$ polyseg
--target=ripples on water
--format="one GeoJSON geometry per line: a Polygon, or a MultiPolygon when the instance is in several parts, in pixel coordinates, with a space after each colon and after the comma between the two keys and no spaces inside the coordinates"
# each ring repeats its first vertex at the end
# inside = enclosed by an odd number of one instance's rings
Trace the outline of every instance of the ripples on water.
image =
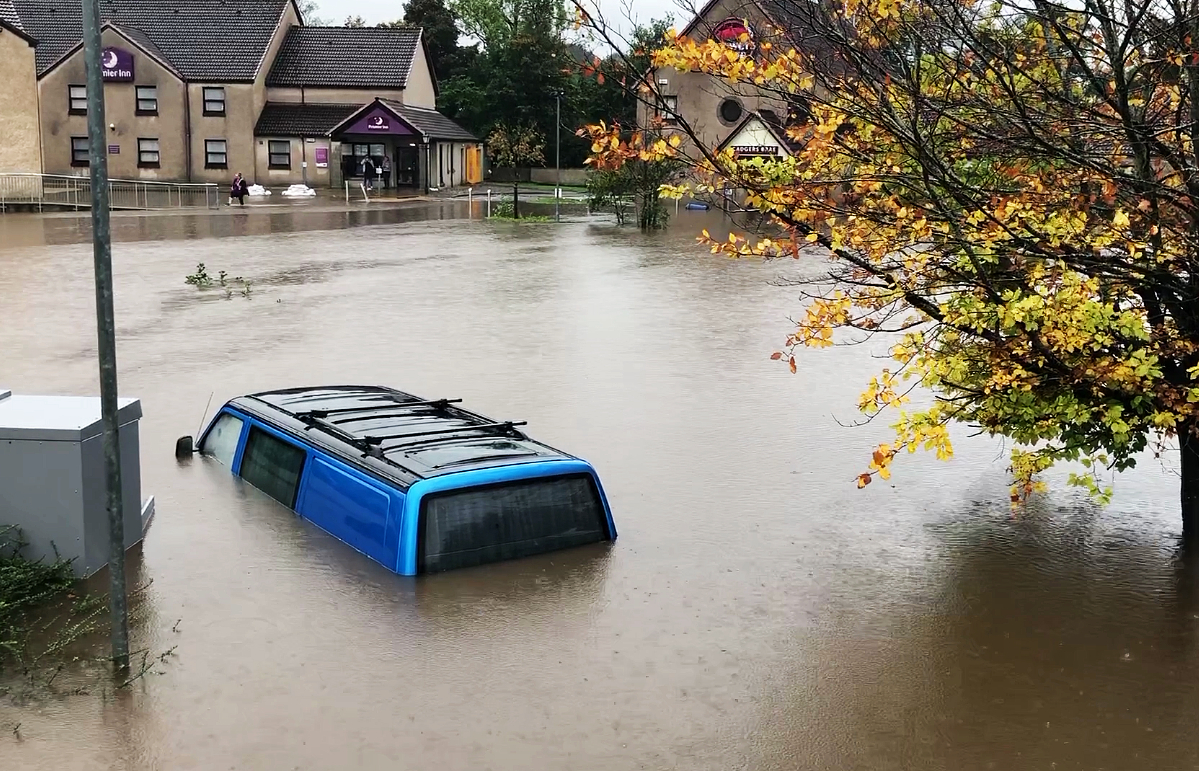
{"type": "MultiPolygon", "coordinates": [[[[0,706],[0,768],[92,768],[797,769],[1199,769],[1195,574],[1176,555],[1175,479],[1153,462],[1119,481],[1115,504],[1099,512],[1061,489],[1016,518],[1008,510],[1002,448],[960,435],[954,462],[905,457],[892,482],[857,491],[850,481],[886,428],[841,429],[876,362],[862,347],[805,354],[798,377],[768,361],[796,307],[794,292],[768,283],[779,271],[817,271],[817,264],[733,262],[693,249],[694,232],[721,224],[712,214],[684,213],[670,234],[647,236],[594,223],[510,226],[453,220],[462,209],[449,204],[408,210],[114,218],[121,391],[143,398],[143,485],[158,498],[158,515],[137,569],[152,582],[137,644],[180,648],[168,671],[116,699],[70,698],[17,712],[0,706]],[[273,387],[328,382],[383,383],[431,397],[460,397],[484,414],[529,421],[532,435],[594,460],[608,489],[622,538],[615,544],[415,580],[396,577],[317,531],[205,460],[175,464],[173,439],[196,430],[205,401],[273,387]],[[201,295],[182,281],[199,263],[253,280],[252,298],[201,295]]],[[[77,217],[0,218],[0,381],[20,392],[91,393],[96,383],[90,252],[77,217]]]]}

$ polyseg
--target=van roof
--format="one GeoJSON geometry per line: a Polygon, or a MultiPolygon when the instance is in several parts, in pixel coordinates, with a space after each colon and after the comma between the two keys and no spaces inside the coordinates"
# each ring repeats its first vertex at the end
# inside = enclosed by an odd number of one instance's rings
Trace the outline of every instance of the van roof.
{"type": "Polygon", "coordinates": [[[285,389],[253,394],[233,399],[229,404],[360,466],[407,487],[420,479],[463,471],[539,461],[575,459],[569,455],[530,438],[517,428],[524,422],[496,421],[459,407],[460,399],[425,399],[387,387],[340,385],[285,389]]]}

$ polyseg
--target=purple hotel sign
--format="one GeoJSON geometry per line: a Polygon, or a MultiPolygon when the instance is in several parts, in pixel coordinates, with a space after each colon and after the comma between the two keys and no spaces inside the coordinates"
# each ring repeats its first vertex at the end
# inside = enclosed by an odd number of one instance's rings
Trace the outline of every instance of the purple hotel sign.
{"type": "Polygon", "coordinates": [[[379,107],[375,107],[365,115],[349,127],[342,133],[406,135],[411,135],[413,132],[390,113],[379,107]]]}
{"type": "Polygon", "coordinates": [[[110,82],[125,82],[134,80],[134,61],[131,53],[120,48],[105,48],[102,52],[102,80],[110,82]]]}

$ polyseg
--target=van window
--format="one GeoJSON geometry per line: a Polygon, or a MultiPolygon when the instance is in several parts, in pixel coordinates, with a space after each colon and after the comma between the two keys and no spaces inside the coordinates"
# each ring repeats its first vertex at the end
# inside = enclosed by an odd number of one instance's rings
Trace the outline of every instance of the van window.
{"type": "Polygon", "coordinates": [[[290,508],[294,508],[297,492],[306,454],[302,449],[281,440],[255,426],[251,426],[241,464],[240,475],[247,482],[290,508]]]}
{"type": "Polygon", "coordinates": [[[242,419],[230,413],[223,413],[216,421],[204,439],[201,452],[215,459],[228,466],[232,467],[233,460],[244,423],[242,419]]]}
{"type": "Polygon", "coordinates": [[[418,562],[424,572],[442,571],[527,556],[607,539],[606,518],[595,484],[588,474],[525,480],[431,494],[422,501],[421,528],[418,562]]]}

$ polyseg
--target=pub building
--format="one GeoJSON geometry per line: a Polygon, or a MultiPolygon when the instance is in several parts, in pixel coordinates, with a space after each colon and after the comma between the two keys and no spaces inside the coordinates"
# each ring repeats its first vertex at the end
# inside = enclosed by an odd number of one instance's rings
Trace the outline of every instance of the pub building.
{"type": "MultiPolygon", "coordinates": [[[[391,160],[393,187],[416,191],[478,183],[482,179],[483,151],[480,140],[435,109],[437,88],[421,28],[306,27],[294,0],[100,0],[109,176],[118,179],[227,183],[239,171],[253,183],[271,187],[302,183],[312,187],[338,187],[361,176],[362,160],[369,155],[380,168],[384,154],[391,160]]],[[[36,121],[41,147],[20,157],[39,161],[40,168],[0,168],[54,174],[82,174],[88,165],[87,91],[79,4],[28,0],[0,0],[0,51],[6,60],[31,47],[35,66],[15,69],[36,83],[0,85],[0,93],[35,93],[37,99],[4,105],[5,122],[36,121]]]]}
{"type": "MultiPolygon", "coordinates": [[[[800,121],[805,109],[802,95],[784,100],[777,91],[762,89],[747,81],[733,83],[698,71],[680,72],[672,67],[656,69],[650,74],[655,94],[641,105],[638,118],[640,125],[666,135],[679,132],[680,122],[685,122],[707,148],[732,149],[737,157],[787,157],[797,150],[797,144],[787,136],[786,129],[800,121]]],[[[821,49],[821,40],[812,16],[823,4],[777,0],[710,0],[680,32],[696,41],[712,39],[741,54],[755,57],[766,42],[783,51],[792,46],[814,53],[821,49]]],[[[693,153],[689,137],[681,136],[683,153],[693,153]]]]}

